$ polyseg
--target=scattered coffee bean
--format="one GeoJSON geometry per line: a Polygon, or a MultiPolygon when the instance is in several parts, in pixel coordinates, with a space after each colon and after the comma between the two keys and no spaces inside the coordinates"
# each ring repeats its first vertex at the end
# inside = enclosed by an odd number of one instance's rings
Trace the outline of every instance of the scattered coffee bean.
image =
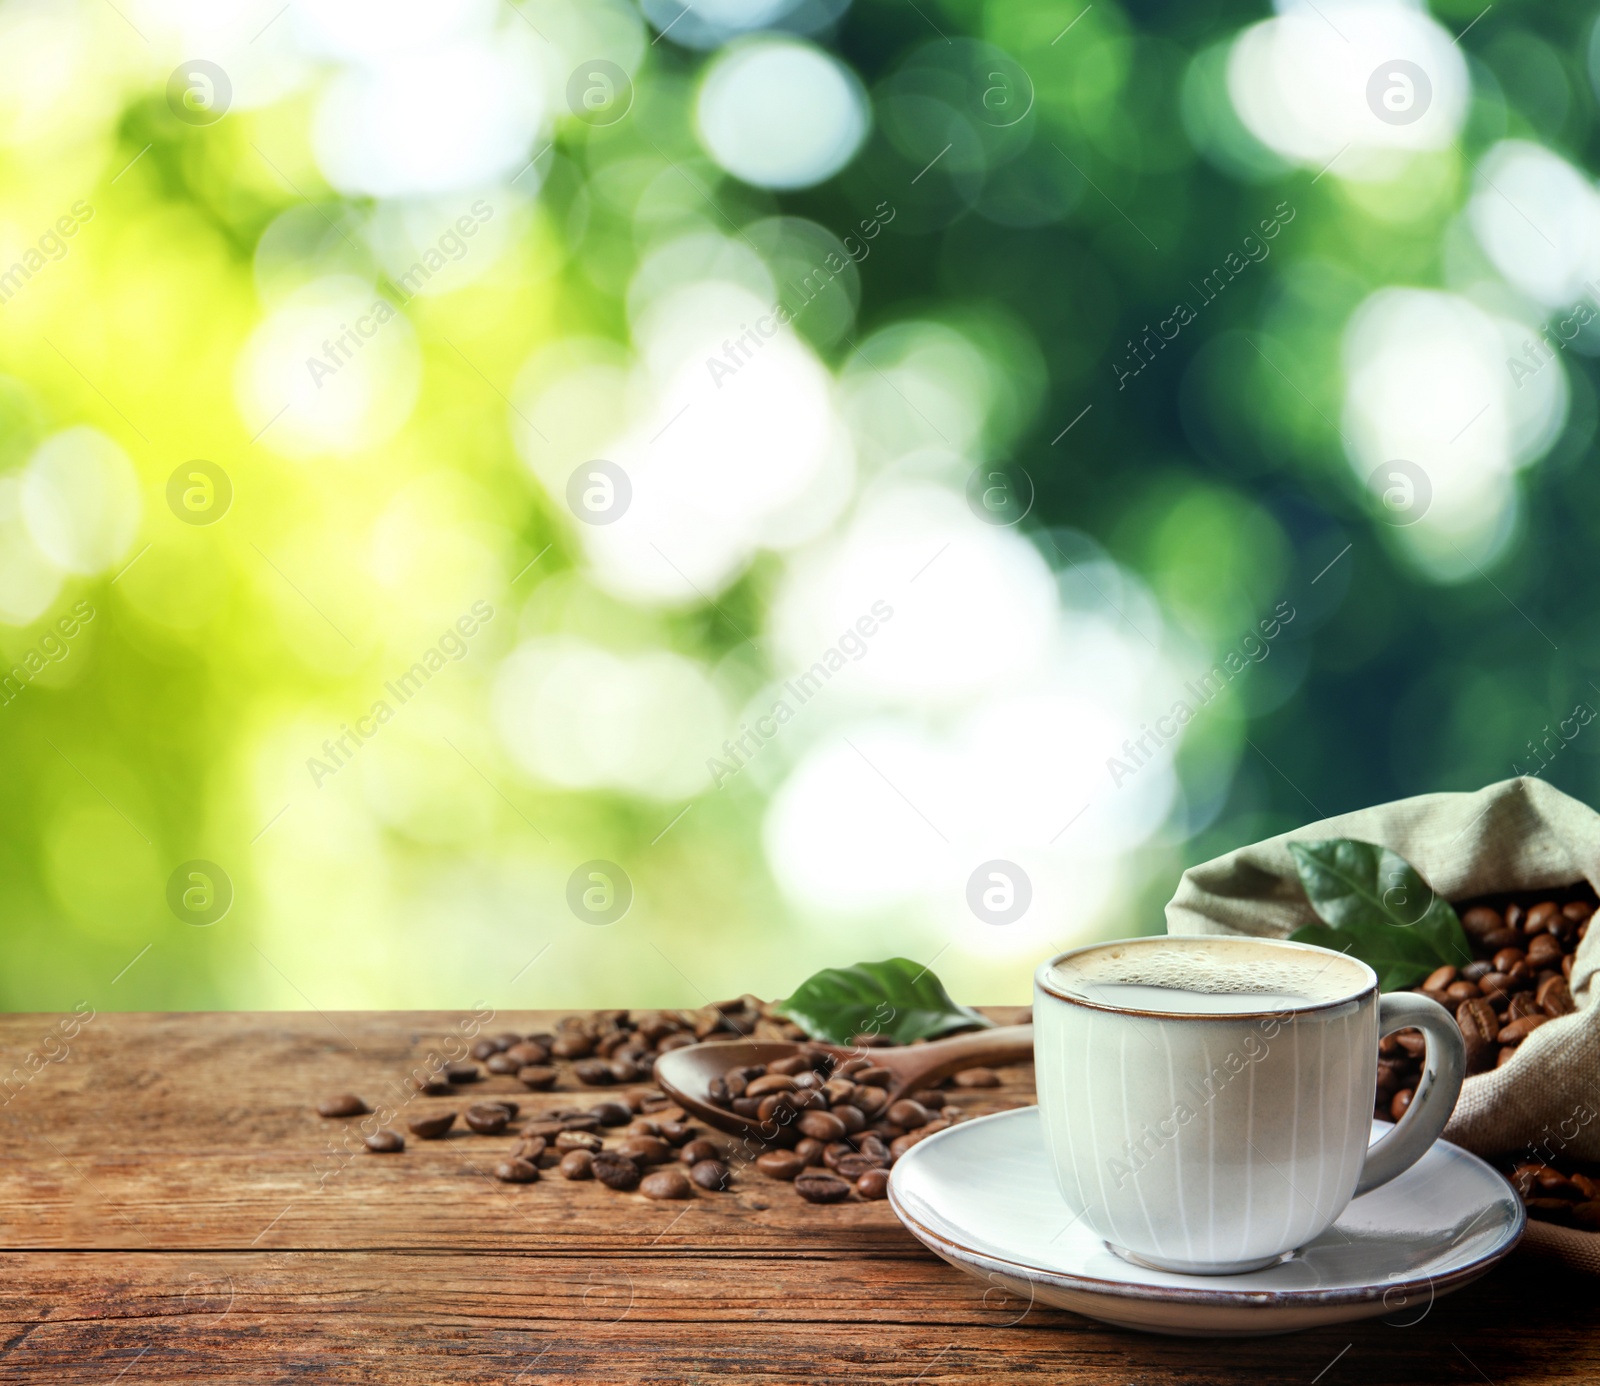
{"type": "Polygon", "coordinates": [[[657,1137],[639,1135],[627,1137],[617,1145],[616,1150],[642,1166],[662,1164],[672,1160],[671,1147],[657,1137]]]}
{"type": "Polygon", "coordinates": [[[602,1151],[592,1156],[591,1167],[594,1178],[611,1188],[628,1192],[638,1187],[641,1178],[639,1166],[625,1155],[614,1152],[602,1151]]]}
{"type": "Polygon", "coordinates": [[[608,1127],[626,1126],[632,1118],[632,1113],[625,1103],[612,1101],[599,1103],[590,1109],[590,1114],[596,1118],[601,1126],[608,1127]]]}
{"type": "Polygon", "coordinates": [[[389,1128],[383,1128],[365,1137],[364,1143],[368,1150],[377,1153],[396,1153],[404,1150],[405,1143],[404,1138],[400,1133],[389,1128]]]}
{"type": "Polygon", "coordinates": [[[545,1152],[548,1144],[545,1137],[524,1135],[513,1142],[509,1156],[537,1163],[545,1152]]]}
{"type": "Polygon", "coordinates": [[[585,1149],[573,1149],[562,1156],[559,1165],[560,1172],[566,1179],[575,1181],[588,1180],[594,1178],[592,1166],[593,1153],[585,1149]]]}
{"type": "Polygon", "coordinates": [[[456,1113],[452,1111],[442,1114],[416,1117],[410,1119],[407,1124],[411,1133],[420,1139],[433,1140],[443,1138],[453,1125],[456,1119],[456,1113]]]}
{"type": "Polygon", "coordinates": [[[889,1178],[888,1171],[880,1168],[873,1168],[861,1172],[855,1181],[855,1187],[859,1196],[865,1200],[874,1201],[886,1198],[889,1178]]]}
{"type": "Polygon", "coordinates": [[[318,1114],[326,1118],[338,1118],[366,1114],[370,1109],[360,1097],[352,1094],[343,1094],[323,1099],[317,1106],[318,1114]]]}
{"type": "Polygon", "coordinates": [[[992,1088],[1000,1085],[1000,1078],[993,1070],[986,1067],[976,1067],[956,1072],[953,1081],[958,1088],[992,1088]]]}
{"type": "Polygon", "coordinates": [[[535,1183],[540,1177],[539,1171],[536,1165],[523,1159],[511,1158],[496,1164],[494,1172],[496,1179],[509,1183],[535,1183]]]}
{"type": "Polygon", "coordinates": [[[692,1181],[701,1188],[713,1191],[720,1191],[729,1188],[731,1178],[728,1166],[719,1159],[707,1158],[695,1162],[689,1169],[689,1174],[692,1181]]]}
{"type": "Polygon", "coordinates": [[[931,1115],[920,1103],[907,1099],[903,1099],[892,1104],[886,1114],[888,1122],[909,1131],[923,1125],[929,1120],[931,1115]]]}
{"type": "Polygon", "coordinates": [[[669,1166],[654,1170],[642,1178],[639,1191],[651,1199],[670,1200],[686,1199],[694,1195],[688,1174],[679,1166],[669,1166]]]}
{"type": "Polygon", "coordinates": [[[716,1158],[719,1152],[717,1146],[710,1140],[702,1137],[691,1140],[678,1149],[677,1157],[680,1162],[690,1167],[703,1160],[716,1158]]]}
{"type": "Polygon", "coordinates": [[[551,1055],[544,1045],[525,1041],[512,1046],[505,1051],[505,1058],[519,1067],[546,1065],[551,1055]]]}
{"type": "Polygon", "coordinates": [[[756,1158],[755,1163],[758,1170],[770,1178],[782,1180],[794,1180],[807,1168],[806,1161],[792,1151],[772,1150],[763,1153],[756,1158]]]}
{"type": "Polygon", "coordinates": [[[799,1118],[797,1125],[799,1130],[806,1136],[826,1143],[842,1139],[847,1133],[846,1125],[836,1114],[821,1110],[805,1111],[799,1118]]]}
{"type": "Polygon", "coordinates": [[[522,1067],[517,1073],[517,1079],[530,1091],[543,1091],[553,1088],[558,1079],[558,1071],[552,1067],[540,1065],[522,1067]]]}
{"type": "Polygon", "coordinates": [[[590,1132],[575,1130],[562,1130],[554,1139],[554,1148],[563,1152],[581,1150],[593,1153],[602,1150],[602,1141],[600,1137],[590,1132]]]}
{"type": "Polygon", "coordinates": [[[474,1132],[485,1135],[497,1135],[503,1132],[511,1119],[511,1112],[496,1103],[475,1104],[465,1110],[463,1122],[474,1132]]]}
{"type": "Polygon", "coordinates": [[[831,1174],[809,1171],[798,1176],[794,1181],[796,1191],[808,1202],[823,1204],[837,1203],[847,1199],[853,1186],[848,1182],[831,1174]]]}
{"type": "Polygon", "coordinates": [[[445,1066],[444,1075],[451,1084],[460,1084],[478,1081],[481,1076],[478,1066],[474,1063],[452,1063],[445,1066]]]}

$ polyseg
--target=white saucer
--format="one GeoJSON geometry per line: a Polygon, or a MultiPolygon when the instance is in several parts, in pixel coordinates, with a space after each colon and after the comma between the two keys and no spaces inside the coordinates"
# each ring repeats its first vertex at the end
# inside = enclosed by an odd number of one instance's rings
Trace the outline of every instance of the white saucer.
{"type": "MultiPolygon", "coordinates": [[[[1066,1207],[1057,1189],[1037,1106],[960,1123],[917,1144],[893,1166],[888,1195],[895,1212],[913,1235],[953,1266],[1019,1297],[1019,1307],[1038,1302],[1125,1327],[1177,1335],[1240,1336],[1282,1333],[1343,1321],[1388,1315],[1397,1325],[1417,1321],[1435,1298],[1479,1278],[1515,1246],[1525,1227],[1525,1209],[1507,1181],[1480,1158],[1441,1140],[1408,1172],[1352,1202],[1335,1225],[1294,1257],[1267,1269],[1230,1276],[1192,1276],[1134,1266],[1118,1257],[1066,1207]]],[[[1373,1139],[1391,1127],[1374,1122],[1373,1139]]]]}

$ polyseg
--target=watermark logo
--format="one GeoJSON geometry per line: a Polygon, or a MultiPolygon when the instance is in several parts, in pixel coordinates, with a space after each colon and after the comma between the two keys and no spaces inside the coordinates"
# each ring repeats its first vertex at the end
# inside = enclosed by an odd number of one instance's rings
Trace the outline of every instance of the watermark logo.
{"type": "Polygon", "coordinates": [[[590,125],[600,127],[612,125],[622,120],[631,108],[634,94],[633,84],[627,74],[617,63],[604,59],[592,59],[574,69],[567,84],[566,97],[569,109],[576,118],[590,125]]]}
{"type": "Polygon", "coordinates": [[[1368,488],[1379,495],[1381,504],[1380,518],[1394,527],[1406,527],[1420,521],[1430,508],[1433,494],[1430,477],[1419,465],[1404,459],[1394,459],[1377,466],[1367,479],[1368,488]]]}
{"type": "Polygon", "coordinates": [[[182,921],[198,928],[218,923],[228,912],[233,902],[234,892],[232,882],[225,870],[216,863],[201,858],[181,863],[168,878],[166,893],[167,901],[173,914],[182,921]]]}
{"type": "Polygon", "coordinates": [[[986,464],[975,469],[969,477],[965,490],[967,505],[975,516],[986,523],[997,526],[1011,526],[1020,523],[1031,510],[1035,497],[1035,488],[1030,475],[1025,469],[1007,464],[986,464]]]}
{"type": "Polygon", "coordinates": [[[229,510],[233,496],[232,480],[221,467],[207,460],[195,459],[180,465],[169,477],[166,488],[167,503],[175,516],[183,523],[195,526],[206,526],[221,520],[229,510]]]}
{"type": "Polygon", "coordinates": [[[232,92],[231,81],[226,73],[218,64],[202,59],[194,59],[179,65],[169,76],[166,91],[167,104],[177,118],[187,124],[198,127],[209,126],[221,120],[231,106],[232,92]]]}
{"type": "Polygon", "coordinates": [[[1372,73],[1367,84],[1366,97],[1369,108],[1380,121],[1393,126],[1409,125],[1422,118],[1431,105],[1432,93],[1431,82],[1425,71],[1414,62],[1397,59],[1380,64],[1372,73]]]}
{"type": "Polygon", "coordinates": [[[566,499],[570,510],[580,522],[595,526],[611,524],[620,519],[628,510],[632,496],[631,482],[627,474],[619,465],[604,459],[594,459],[577,467],[569,478],[566,489],[566,499]]]}
{"type": "Polygon", "coordinates": [[[973,871],[967,882],[966,895],[969,908],[978,919],[990,925],[1007,925],[1017,922],[1025,915],[1032,901],[1031,881],[1025,871],[1017,864],[1003,859],[995,859],[982,864],[973,871]]]}
{"type": "Polygon", "coordinates": [[[577,866],[568,880],[566,892],[567,903],[573,914],[583,922],[597,926],[610,925],[623,918],[631,906],[633,895],[631,879],[620,865],[604,859],[595,859],[577,866]]]}

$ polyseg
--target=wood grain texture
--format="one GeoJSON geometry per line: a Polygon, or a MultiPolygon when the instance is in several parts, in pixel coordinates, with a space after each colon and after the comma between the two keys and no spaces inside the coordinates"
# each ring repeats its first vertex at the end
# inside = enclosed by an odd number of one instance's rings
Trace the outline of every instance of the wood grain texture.
{"type": "MultiPolygon", "coordinates": [[[[814,1209],[750,1169],[732,1191],[673,1205],[557,1179],[513,1188],[486,1177],[510,1137],[414,1142],[399,1156],[330,1156],[327,1141],[345,1128],[313,1114],[318,1097],[350,1089],[374,1102],[403,1100],[405,1074],[463,1018],[453,1014],[99,1015],[69,1041],[70,1055],[42,1067],[0,1111],[0,1383],[275,1382],[866,1382],[1219,1383],[1252,1380],[1309,1384],[1600,1381],[1595,1288],[1519,1256],[1485,1280],[1431,1306],[1407,1305],[1384,1320],[1275,1339],[1204,1342],[1132,1334],[1010,1298],[946,1267],[906,1234],[883,1202],[814,1209]]],[[[0,1053],[15,1065],[55,1027],[55,1016],[0,1017],[0,1053]]],[[[1002,1087],[958,1095],[977,1111],[1031,1100],[1031,1069],[1017,1068],[1002,1087]]],[[[518,1095],[525,1108],[589,1105],[600,1090],[518,1095]]],[[[551,1014],[498,1015],[489,1031],[548,1029],[551,1014]]],[[[410,1111],[465,1105],[466,1098],[412,1098],[410,1111]]],[[[499,1078],[473,1086],[471,1096],[519,1091],[499,1078]]]]}

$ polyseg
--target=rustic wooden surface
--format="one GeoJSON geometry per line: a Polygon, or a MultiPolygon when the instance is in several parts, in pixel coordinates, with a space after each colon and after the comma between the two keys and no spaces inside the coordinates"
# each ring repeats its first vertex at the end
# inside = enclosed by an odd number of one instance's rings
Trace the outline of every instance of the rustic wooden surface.
{"type": "MultiPolygon", "coordinates": [[[[346,1124],[318,1119],[312,1104],[328,1093],[353,1090],[375,1103],[404,1100],[403,1075],[464,1018],[445,1013],[98,1015],[0,1109],[0,1383],[281,1382],[679,1382],[1112,1383],[1467,1383],[1600,1382],[1600,1284],[1559,1274],[1521,1252],[1483,1281],[1433,1304],[1399,1307],[1385,1320],[1258,1340],[1180,1340],[1137,1334],[1004,1297],[942,1264],[902,1230],[885,1202],[810,1209],[789,1188],[746,1170],[734,1191],[672,1205],[552,1178],[530,1186],[501,1186],[486,1175],[510,1137],[412,1141],[400,1156],[330,1155],[346,1124]]],[[[2,1072],[40,1053],[57,1016],[0,1016],[2,1072]]],[[[1006,1070],[1004,1087],[957,1097],[977,1111],[1031,1101],[1031,1069],[1006,1070]]],[[[518,1095],[525,1109],[586,1105],[603,1094],[589,1089],[518,1095]]],[[[551,1013],[496,1015],[488,1031],[549,1029],[551,1013]]],[[[521,1090],[499,1077],[473,1087],[474,1095],[521,1090]]],[[[463,1100],[413,1097],[410,1113],[463,1100]]]]}

